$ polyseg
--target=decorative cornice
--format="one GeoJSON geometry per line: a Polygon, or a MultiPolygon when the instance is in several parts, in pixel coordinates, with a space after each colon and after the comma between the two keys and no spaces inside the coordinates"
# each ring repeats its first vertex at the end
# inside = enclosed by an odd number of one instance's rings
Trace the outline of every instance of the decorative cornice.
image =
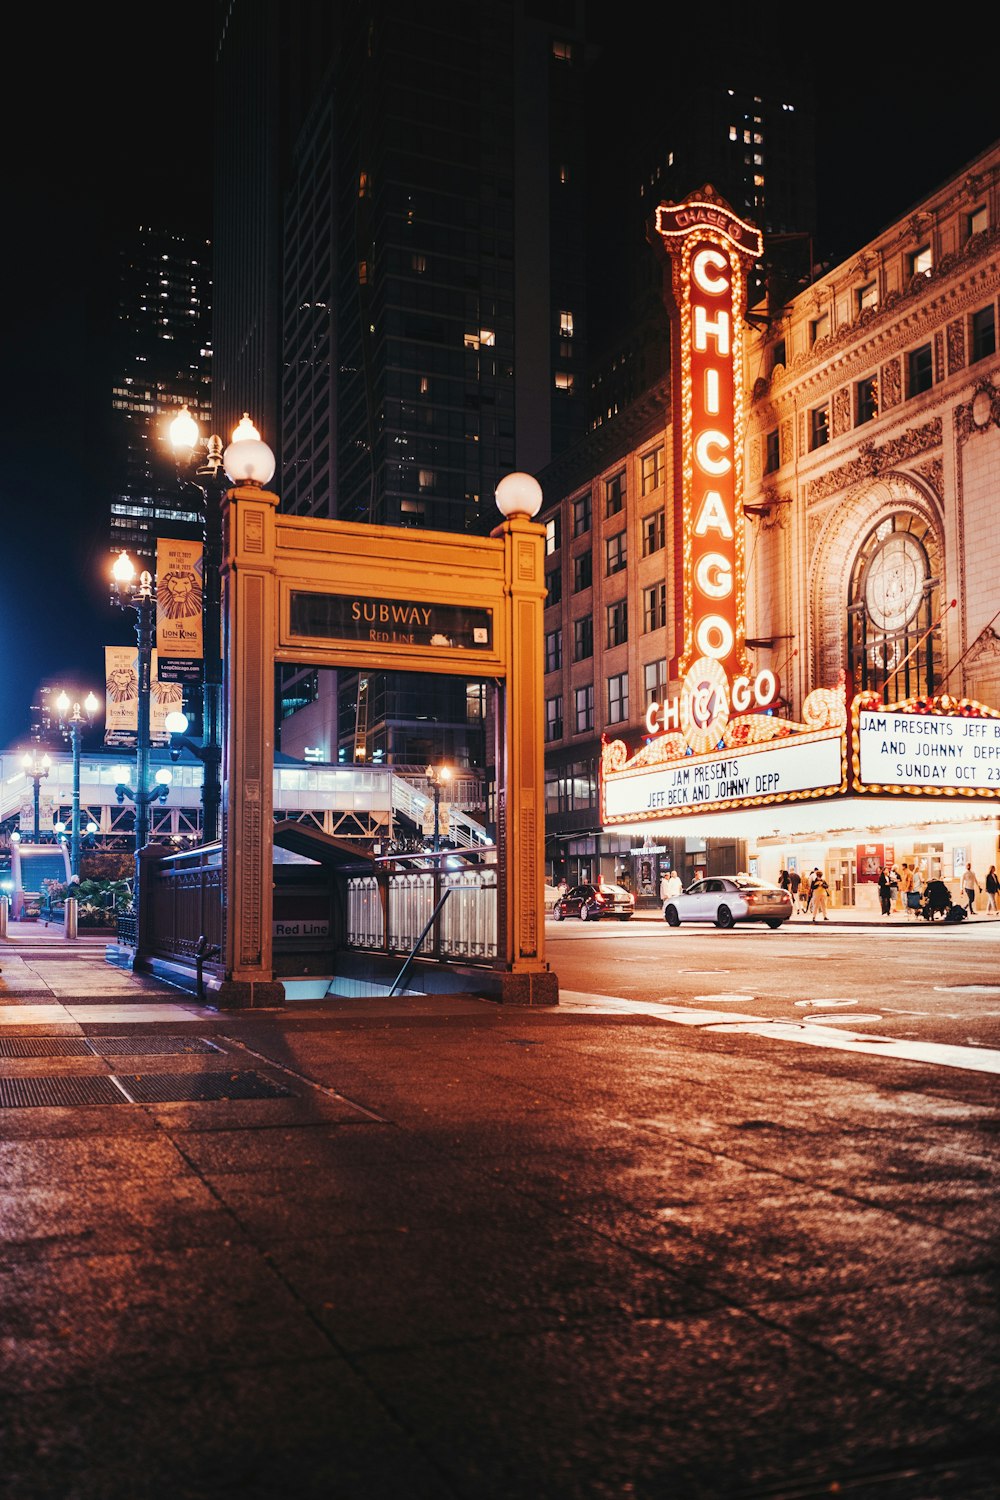
{"type": "Polygon", "coordinates": [[[808,485],[807,493],[808,501],[812,503],[858,484],[884,475],[928,449],[940,446],[942,439],[942,423],[940,418],[935,418],[921,427],[910,429],[894,439],[880,446],[872,441],[861,444],[856,457],[824,474],[808,485]]]}

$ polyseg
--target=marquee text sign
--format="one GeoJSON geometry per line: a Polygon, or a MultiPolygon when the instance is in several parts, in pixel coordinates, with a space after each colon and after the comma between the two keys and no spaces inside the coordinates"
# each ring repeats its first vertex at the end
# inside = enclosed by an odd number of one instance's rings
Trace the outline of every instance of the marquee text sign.
{"type": "Polygon", "coordinates": [[[960,792],[1000,796],[1000,716],[884,711],[861,709],[856,716],[856,783],[861,790],[885,789],[930,795],[960,792]]]}
{"type": "Polygon", "coordinates": [[[840,792],[844,784],[844,735],[827,733],[803,735],[746,749],[695,756],[634,768],[603,778],[603,821],[608,825],[664,818],[694,811],[709,811],[732,806],[751,806],[840,792]]]}

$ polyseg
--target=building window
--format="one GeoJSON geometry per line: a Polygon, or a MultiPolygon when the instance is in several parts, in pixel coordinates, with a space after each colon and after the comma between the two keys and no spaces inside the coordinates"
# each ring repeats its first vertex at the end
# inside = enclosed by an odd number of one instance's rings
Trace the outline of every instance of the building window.
{"type": "Polygon", "coordinates": [[[827,444],[829,440],[829,406],[825,404],[810,411],[810,452],[827,444]]]}
{"type": "Polygon", "coordinates": [[[561,628],[545,634],[545,672],[549,673],[561,669],[562,663],[562,632],[561,628]]]}
{"type": "Polygon", "coordinates": [[[858,312],[877,306],[878,299],[877,282],[871,281],[856,290],[856,303],[858,312]]]}
{"type": "Polygon", "coordinates": [[[653,702],[663,702],[666,696],[667,678],[667,665],[665,657],[644,665],[644,690],[646,707],[653,702]]]}
{"type": "Polygon", "coordinates": [[[764,473],[774,473],[780,466],[780,443],[779,430],[775,429],[765,435],[765,464],[764,473]]]}
{"type": "Polygon", "coordinates": [[[872,376],[858,382],[855,387],[856,407],[856,425],[861,425],[874,418],[878,415],[878,397],[876,377],[872,376]]]}
{"type": "Polygon", "coordinates": [[[828,313],[822,313],[810,322],[810,343],[814,344],[819,340],[828,336],[830,329],[830,321],[828,313]]]}
{"type": "Polygon", "coordinates": [[[616,724],[626,721],[629,713],[628,702],[628,672],[607,678],[607,704],[608,708],[607,717],[608,724],[616,724]]]}
{"type": "Polygon", "coordinates": [[[574,661],[589,660],[593,655],[593,624],[592,617],[588,615],[574,621],[574,661]]]}
{"type": "Polygon", "coordinates": [[[643,542],[642,546],[643,556],[647,556],[665,548],[665,511],[661,509],[643,520],[643,542]]]}
{"type": "Polygon", "coordinates": [[[605,543],[606,557],[606,574],[609,576],[625,569],[627,564],[626,532],[624,530],[606,539],[605,543]]]}
{"type": "Polygon", "coordinates": [[[574,325],[573,312],[566,310],[562,310],[559,314],[559,330],[561,338],[572,338],[574,333],[574,325]]]}
{"type": "Polygon", "coordinates": [[[611,648],[625,643],[628,638],[628,622],[627,597],[606,606],[607,647],[611,648]]]}
{"type": "Polygon", "coordinates": [[[930,277],[932,270],[932,258],[930,246],[925,244],[914,251],[909,256],[909,273],[911,278],[917,276],[930,277]]]}
{"type": "Polygon", "coordinates": [[[605,516],[609,517],[620,512],[624,505],[626,490],[626,484],[625,471],[623,470],[605,481],[605,516]]]}
{"type": "Polygon", "coordinates": [[[995,308],[992,304],[973,313],[971,320],[971,362],[975,362],[995,353],[996,347],[995,308]]]}
{"type": "Polygon", "coordinates": [[[560,603],[562,596],[562,571],[560,566],[546,573],[545,578],[547,597],[545,603],[545,607],[560,603]]]}
{"type": "Polygon", "coordinates": [[[573,56],[573,45],[571,41],[562,39],[553,39],[552,44],[552,55],[555,60],[568,63],[572,62],[573,56]]]}
{"type": "Polygon", "coordinates": [[[546,742],[551,742],[561,739],[563,735],[563,700],[562,695],[545,700],[545,724],[544,737],[546,742]]]}
{"type": "Polygon", "coordinates": [[[591,527],[591,496],[589,491],[573,502],[573,536],[576,537],[589,531],[591,527]]]}
{"type": "Polygon", "coordinates": [[[546,555],[550,555],[557,551],[560,545],[560,535],[561,531],[560,518],[558,514],[545,521],[545,530],[546,536],[545,549],[546,555]]]}
{"type": "Polygon", "coordinates": [[[575,726],[577,734],[594,728],[594,689],[592,683],[575,689],[574,697],[575,707],[575,726]]]}
{"type": "Polygon", "coordinates": [[[644,610],[643,625],[644,632],[648,633],[653,630],[665,627],[666,623],[667,597],[666,582],[661,582],[643,591],[644,610]]]}
{"type": "Polygon", "coordinates": [[[662,482],[664,451],[662,445],[641,457],[641,494],[644,496],[659,488],[662,482]]]}
{"type": "Polygon", "coordinates": [[[979,205],[967,215],[967,238],[985,231],[988,226],[988,217],[986,205],[979,205]]]}
{"type": "Polygon", "coordinates": [[[554,382],[556,390],[568,393],[572,393],[574,389],[575,378],[573,373],[565,371],[556,371],[554,377],[554,382]]]}
{"type": "Polygon", "coordinates": [[[771,351],[770,368],[772,372],[778,366],[784,366],[786,363],[786,348],[785,339],[777,341],[772,347],[771,351]]]}
{"type": "Polygon", "coordinates": [[[573,588],[574,594],[592,587],[592,554],[588,551],[573,558],[573,573],[574,577],[573,588]]]}
{"type": "Polygon", "coordinates": [[[908,395],[913,396],[930,389],[933,383],[932,345],[928,343],[915,350],[910,351],[907,357],[908,395]]]}

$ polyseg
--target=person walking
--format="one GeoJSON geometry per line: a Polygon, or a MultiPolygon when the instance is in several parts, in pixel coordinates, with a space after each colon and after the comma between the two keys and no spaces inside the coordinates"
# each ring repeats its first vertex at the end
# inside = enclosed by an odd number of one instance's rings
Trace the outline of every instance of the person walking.
{"type": "Polygon", "coordinates": [[[889,914],[897,908],[899,889],[899,881],[900,879],[899,872],[894,864],[888,871],[889,891],[889,914]]]}
{"type": "Polygon", "coordinates": [[[998,911],[997,895],[1000,890],[1000,878],[998,878],[995,865],[991,865],[986,875],[984,884],[987,897],[986,913],[996,915],[998,911]]]}
{"type": "Polygon", "coordinates": [[[888,871],[884,866],[880,871],[878,879],[878,888],[881,912],[884,917],[889,916],[891,911],[891,885],[888,871]]]}
{"type": "Polygon", "coordinates": [[[798,906],[798,895],[801,882],[801,877],[796,868],[789,872],[789,891],[792,899],[793,913],[798,906]]]}
{"type": "Polygon", "coordinates": [[[982,887],[970,864],[966,864],[962,878],[962,886],[967,902],[968,914],[973,914],[975,910],[975,899],[977,892],[981,891],[982,887]]]}
{"type": "Polygon", "coordinates": [[[827,902],[829,887],[822,873],[817,870],[812,881],[810,898],[812,910],[812,920],[814,923],[821,914],[823,921],[828,921],[827,908],[827,902]]]}
{"type": "Polygon", "coordinates": [[[784,890],[789,890],[789,873],[783,865],[779,873],[778,882],[779,887],[784,890]]]}
{"type": "Polygon", "coordinates": [[[813,877],[812,873],[808,872],[803,875],[799,890],[800,910],[803,915],[808,914],[811,896],[812,879],[813,877]]]}
{"type": "Polygon", "coordinates": [[[667,879],[666,890],[666,897],[670,898],[681,894],[683,888],[681,880],[677,871],[672,869],[667,879]]]}
{"type": "Polygon", "coordinates": [[[915,864],[912,871],[912,881],[909,902],[914,919],[920,918],[924,892],[924,876],[921,867],[915,864]]]}

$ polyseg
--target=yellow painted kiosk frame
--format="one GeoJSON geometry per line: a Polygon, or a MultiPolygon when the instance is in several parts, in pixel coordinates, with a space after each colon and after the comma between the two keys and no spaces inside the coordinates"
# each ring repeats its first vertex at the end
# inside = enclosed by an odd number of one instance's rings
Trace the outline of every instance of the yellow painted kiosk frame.
{"type": "Polygon", "coordinates": [[[285,989],[274,975],[272,956],[274,664],[284,662],[340,669],[411,671],[492,679],[497,687],[496,740],[498,887],[499,999],[509,1003],[550,1005],[558,1003],[558,981],[545,962],[543,685],[544,529],[525,514],[512,514],[487,538],[279,515],[277,495],[249,483],[228,491],[224,511],[223,589],[226,727],[223,779],[224,978],[217,998],[222,1007],[282,1005],[285,989]]]}

